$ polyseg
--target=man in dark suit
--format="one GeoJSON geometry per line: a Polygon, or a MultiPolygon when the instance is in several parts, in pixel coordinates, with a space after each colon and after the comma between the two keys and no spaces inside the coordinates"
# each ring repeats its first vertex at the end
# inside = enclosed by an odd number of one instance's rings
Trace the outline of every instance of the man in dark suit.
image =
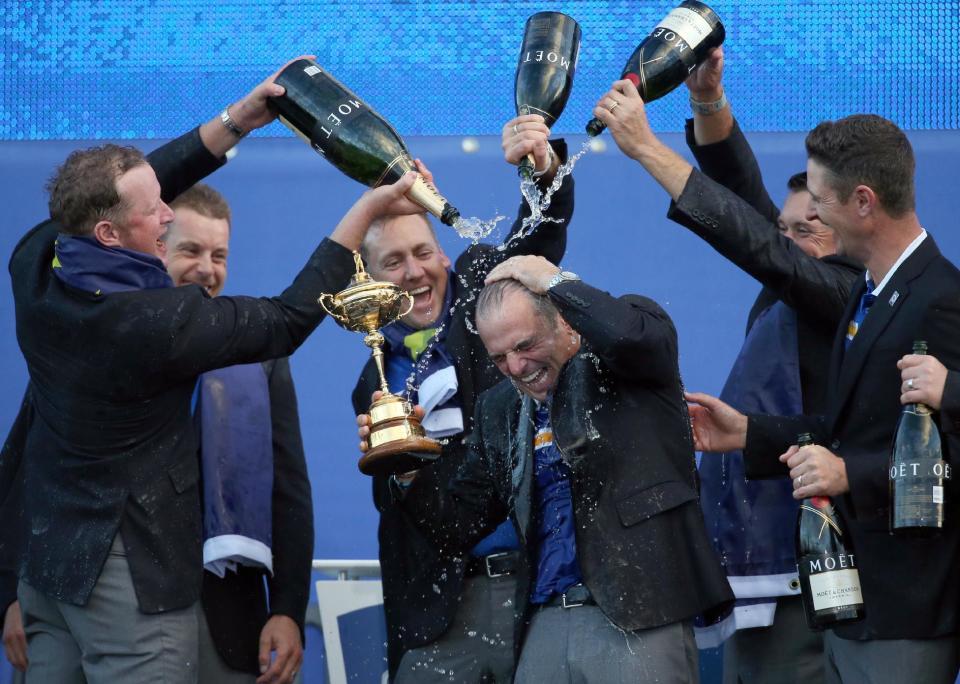
{"type": "MultiPolygon", "coordinates": [[[[738,410],[779,414],[822,413],[826,406],[827,368],[835,331],[862,267],[838,255],[834,229],[806,216],[810,196],[806,188],[806,174],[797,174],[788,181],[788,197],[779,210],[765,189],[756,158],[734,118],[722,87],[723,51],[718,47],[687,81],[694,117],[686,126],[687,142],[701,168],[698,172],[663,145],[638,158],[655,177],[664,172],[661,157],[672,161],[688,175],[678,195],[673,196],[668,216],[696,234],[763,285],[749,313],[745,339],[724,386],[722,397],[738,410]]],[[[696,632],[701,648],[724,643],[724,684],[813,684],[823,681],[823,636],[808,629],[799,593],[794,546],[794,525],[798,511],[789,477],[746,480],[741,452],[736,451],[703,458],[700,465],[702,504],[708,531],[722,559],[738,603],[731,615],[696,632]]],[[[618,118],[610,130],[616,141],[629,149],[625,126],[618,118]]],[[[601,99],[600,106],[606,110],[621,94],[615,91],[601,99]]],[[[616,113],[627,115],[633,103],[625,100],[616,113]]],[[[645,125],[641,136],[648,141],[655,137],[645,125]]]]}
{"type": "MultiPolygon", "coordinates": [[[[377,279],[390,281],[414,295],[414,308],[404,319],[385,328],[386,375],[392,392],[406,393],[409,380],[417,389],[420,402],[430,407],[423,424],[430,436],[444,439],[442,454],[432,468],[439,483],[449,480],[465,456],[464,438],[470,434],[476,397],[501,379],[474,331],[475,296],[493,265],[518,252],[537,253],[557,263],[564,254],[567,227],[573,212],[573,178],[568,176],[554,195],[544,223],[536,227],[523,225],[531,211],[524,202],[502,250],[480,243],[470,247],[451,265],[425,216],[398,217],[371,227],[362,250],[370,273],[377,279]]],[[[514,665],[511,598],[513,594],[519,544],[507,522],[467,553],[442,553],[408,518],[391,496],[387,477],[378,477],[373,480],[374,500],[380,514],[379,538],[388,638],[388,667],[397,682],[447,681],[447,672],[454,671],[460,682],[511,681],[514,665]]],[[[535,157],[539,189],[547,190],[567,152],[563,140],[548,142],[549,130],[538,115],[525,115],[510,121],[503,127],[503,146],[507,161],[515,165],[529,153],[535,157]]],[[[367,362],[353,393],[354,409],[359,415],[369,410],[371,393],[380,386],[373,360],[367,362]]]]}
{"type": "Polygon", "coordinates": [[[23,527],[6,531],[0,553],[5,563],[16,554],[20,579],[18,593],[28,642],[29,676],[39,681],[78,682],[134,681],[163,676],[175,682],[196,682],[196,604],[201,582],[197,441],[189,413],[196,376],[210,369],[289,355],[324,318],[315,293],[343,288],[353,271],[351,250],[357,249],[370,222],[385,214],[422,211],[402,196],[416,177],[411,173],[393,185],[366,192],[316,250],[291,286],[276,298],[211,297],[200,287],[173,288],[160,260],[160,239],[173,215],[165,202],[222,164],[222,156],[245,133],[274,119],[265,102],[283,90],[269,79],[213,120],[156,151],[147,162],[137,150],[110,145],[73,153],[51,183],[51,218],[30,231],[16,247],[10,263],[19,343],[29,368],[32,420],[19,458],[4,459],[3,469],[23,467],[23,490],[44,495],[23,498],[23,527]]]}
{"type": "MultiPolygon", "coordinates": [[[[615,299],[538,256],[516,256],[492,269],[477,305],[477,330],[492,360],[506,379],[479,397],[468,457],[448,487],[437,487],[431,472],[419,473],[403,500],[408,512],[447,549],[460,549],[485,535],[508,514],[523,547],[514,604],[517,646],[521,646],[516,682],[698,682],[698,665],[692,625],[693,616],[726,606],[733,598],[704,528],[699,506],[692,438],[679,375],[676,332],[667,314],[653,301],[635,294],[615,299]]],[[[361,416],[361,439],[368,435],[367,420],[361,416]]]]}
{"type": "MultiPolygon", "coordinates": [[[[267,501],[255,498],[257,488],[246,489],[245,507],[261,504],[268,510],[253,513],[271,521],[271,573],[249,560],[220,575],[208,570],[203,573],[200,619],[199,681],[211,684],[252,683],[262,671],[267,681],[291,679],[302,663],[304,619],[310,591],[313,532],[312,499],[300,429],[296,395],[288,359],[284,357],[253,365],[263,376],[260,382],[243,384],[236,401],[246,403],[246,393],[266,393],[254,406],[268,405],[268,416],[249,416],[249,423],[269,422],[270,452],[256,457],[272,467],[272,490],[267,501]]],[[[213,188],[199,182],[175,199],[170,205],[176,217],[164,237],[166,268],[176,286],[200,285],[214,298],[222,292],[226,279],[232,216],[226,200],[213,188]]],[[[231,462],[238,452],[219,455],[201,430],[202,463],[215,485],[204,482],[204,492],[218,495],[234,493],[247,468],[231,462]],[[203,451],[207,444],[213,453],[203,451]]],[[[209,416],[202,416],[201,425],[209,425],[209,416]]],[[[205,552],[205,567],[213,563],[205,552]]],[[[220,505],[207,502],[207,511],[220,505]]],[[[205,532],[205,550],[211,544],[205,532]]],[[[215,376],[227,383],[233,378],[215,376]]],[[[216,496],[222,501],[230,496],[216,496]]],[[[201,392],[201,405],[206,394],[201,392]]]]}
{"type": "MultiPolygon", "coordinates": [[[[853,292],[836,335],[829,370],[828,409],[823,417],[745,416],[707,395],[689,395],[699,404],[691,409],[698,445],[713,452],[742,447],[748,471],[763,476],[789,468],[796,499],[829,495],[843,515],[856,553],[867,618],[860,622],[839,625],[826,633],[827,682],[952,682],[957,672],[957,603],[960,596],[960,511],[949,506],[944,530],[935,538],[920,539],[889,534],[888,457],[903,398],[912,388],[909,381],[918,371],[911,367],[898,371],[898,363],[916,340],[926,340],[931,353],[950,369],[960,366],[960,273],[940,252],[917,218],[914,202],[914,159],[908,139],[893,123],[873,115],[856,115],[817,126],[807,137],[809,204],[808,214],[836,230],[848,255],[865,263],[866,275],[853,292]],[[813,432],[817,446],[795,447],[797,433],[813,432]],[[779,449],[785,451],[778,461],[768,456],[779,449]]],[[[941,419],[946,460],[959,448],[953,427],[941,419]]],[[[956,500],[957,485],[954,479],[946,494],[948,500],[956,500]]]]}

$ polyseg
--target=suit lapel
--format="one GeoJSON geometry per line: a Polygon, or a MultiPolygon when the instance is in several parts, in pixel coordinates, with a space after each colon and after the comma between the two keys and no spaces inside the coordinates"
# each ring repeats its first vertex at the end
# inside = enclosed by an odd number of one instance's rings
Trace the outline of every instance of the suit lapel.
{"type": "Polygon", "coordinates": [[[838,349],[842,359],[837,370],[834,397],[834,418],[839,415],[856,384],[872,348],[904,304],[910,293],[910,282],[922,273],[928,265],[940,252],[929,235],[913,253],[900,266],[889,282],[885,286],[863,321],[848,349],[844,352],[843,330],[852,318],[866,286],[861,284],[848,306],[834,353],[835,363],[838,349]]]}

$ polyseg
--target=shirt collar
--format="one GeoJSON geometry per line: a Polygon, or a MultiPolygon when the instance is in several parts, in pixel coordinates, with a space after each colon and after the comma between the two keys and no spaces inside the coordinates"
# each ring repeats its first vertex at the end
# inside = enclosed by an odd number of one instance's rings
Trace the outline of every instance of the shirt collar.
{"type": "MultiPolygon", "coordinates": [[[[872,294],[878,295],[889,281],[900,266],[921,244],[928,234],[922,227],[921,232],[904,250],[887,273],[882,281],[872,290],[872,294]]],[[[871,281],[869,272],[865,272],[865,278],[868,284],[871,281]]]]}

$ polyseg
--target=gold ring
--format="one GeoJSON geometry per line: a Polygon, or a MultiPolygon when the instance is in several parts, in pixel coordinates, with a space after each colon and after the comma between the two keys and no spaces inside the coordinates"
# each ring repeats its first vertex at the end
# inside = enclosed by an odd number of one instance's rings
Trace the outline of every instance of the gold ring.
{"type": "Polygon", "coordinates": [[[612,112],[615,108],[619,106],[621,104],[618,102],[614,101],[614,103],[609,109],[610,112],[612,112]]]}

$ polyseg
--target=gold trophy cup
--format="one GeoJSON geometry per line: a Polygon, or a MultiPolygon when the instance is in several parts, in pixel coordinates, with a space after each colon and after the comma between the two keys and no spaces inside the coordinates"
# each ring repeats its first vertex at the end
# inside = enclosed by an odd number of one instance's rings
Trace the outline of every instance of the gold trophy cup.
{"type": "Polygon", "coordinates": [[[356,271],[348,287],[334,295],[323,293],[318,301],[325,311],[342,327],[351,331],[365,333],[364,342],[370,348],[379,376],[382,396],[371,405],[369,412],[371,423],[368,441],[370,448],[361,458],[358,464],[360,471],[367,475],[386,475],[414,470],[436,459],[441,451],[441,444],[425,436],[424,430],[409,401],[390,393],[385,377],[382,347],[385,339],[378,329],[407,314],[413,306],[413,297],[392,283],[373,280],[365,270],[360,255],[354,252],[356,271]]]}

